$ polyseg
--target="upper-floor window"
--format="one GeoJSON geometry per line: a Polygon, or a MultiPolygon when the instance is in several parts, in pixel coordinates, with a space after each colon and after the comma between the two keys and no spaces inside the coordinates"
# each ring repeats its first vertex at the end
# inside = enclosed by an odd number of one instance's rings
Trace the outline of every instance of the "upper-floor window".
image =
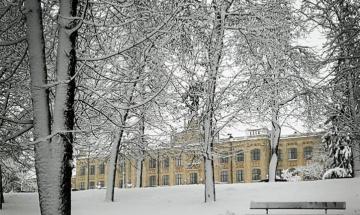
{"type": "Polygon", "coordinates": [[[244,152],[245,151],[241,150],[237,152],[236,155],[236,161],[239,162],[243,162],[244,160],[244,152]]]}
{"type": "Polygon", "coordinates": [[[101,164],[100,163],[98,167],[99,169],[99,174],[104,174],[105,172],[105,165],[106,164],[102,163],[101,164]]]}
{"type": "Polygon", "coordinates": [[[157,163],[156,159],[152,158],[149,160],[149,168],[151,169],[152,168],[156,168],[156,163],[157,163]]]}
{"type": "Polygon", "coordinates": [[[90,175],[95,175],[95,165],[91,165],[90,168],[90,175]]]}
{"type": "Polygon", "coordinates": [[[163,159],[163,168],[169,168],[169,158],[167,157],[163,159]]]}
{"type": "Polygon", "coordinates": [[[309,146],[307,147],[305,147],[304,150],[304,159],[309,160],[312,158],[313,148],[309,146]]]}
{"type": "Polygon", "coordinates": [[[297,158],[297,148],[289,148],[288,151],[288,159],[291,160],[296,160],[297,158]]]}
{"type": "Polygon", "coordinates": [[[222,152],[220,155],[220,163],[225,164],[223,163],[228,163],[229,161],[229,157],[227,152],[222,152]]]}
{"type": "Polygon", "coordinates": [[[175,164],[178,168],[179,167],[182,165],[181,158],[182,157],[176,157],[175,160],[175,164]]]}
{"type": "Polygon", "coordinates": [[[85,175],[86,171],[86,167],[85,166],[81,166],[80,171],[80,175],[83,176],[85,175]]]}
{"type": "Polygon", "coordinates": [[[253,149],[251,152],[252,161],[253,160],[260,160],[260,149],[253,149]]]}

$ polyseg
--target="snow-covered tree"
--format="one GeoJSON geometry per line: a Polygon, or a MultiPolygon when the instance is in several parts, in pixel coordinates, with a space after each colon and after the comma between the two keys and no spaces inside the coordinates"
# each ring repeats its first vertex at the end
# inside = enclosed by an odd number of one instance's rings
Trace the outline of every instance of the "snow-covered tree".
{"type": "MultiPolygon", "coordinates": [[[[329,97],[330,103],[327,107],[329,120],[328,121],[330,125],[325,137],[327,145],[334,148],[330,148],[332,158],[341,160],[352,153],[353,165],[352,175],[356,177],[360,176],[360,138],[359,133],[360,123],[359,118],[360,114],[359,110],[360,80],[358,68],[360,64],[359,49],[360,4],[358,1],[346,0],[336,1],[326,0],[322,1],[316,0],[303,0],[303,14],[306,14],[309,22],[323,30],[326,36],[326,42],[324,45],[325,51],[324,53],[325,59],[323,63],[328,65],[328,72],[331,79],[325,87],[324,91],[329,92],[329,97]]],[[[341,162],[337,162],[338,165],[346,165],[341,162]]],[[[351,168],[347,164],[346,169],[351,168]]]]}
{"type": "Polygon", "coordinates": [[[252,122],[256,119],[256,123],[265,121],[270,122],[270,159],[268,176],[271,183],[275,181],[278,158],[278,149],[282,126],[289,120],[297,120],[302,116],[310,116],[311,88],[311,78],[316,76],[317,67],[314,54],[308,48],[296,45],[294,41],[298,38],[298,32],[301,24],[294,14],[295,12],[290,1],[284,0],[275,0],[273,1],[256,1],[245,4],[239,6],[242,10],[247,11],[247,15],[239,18],[234,17],[241,23],[231,27],[231,29],[236,29],[237,45],[238,61],[243,62],[249,72],[246,76],[247,83],[246,88],[251,89],[247,96],[251,104],[247,107],[249,112],[247,121],[244,116],[245,121],[252,122]]]}

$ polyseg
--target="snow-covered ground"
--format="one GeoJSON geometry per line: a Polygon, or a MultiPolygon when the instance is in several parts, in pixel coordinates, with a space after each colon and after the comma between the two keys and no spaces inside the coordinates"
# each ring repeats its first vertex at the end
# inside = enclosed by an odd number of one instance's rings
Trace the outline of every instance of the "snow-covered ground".
{"type": "MultiPolygon", "coordinates": [[[[217,194],[217,202],[210,204],[203,203],[203,199],[204,189],[203,185],[189,185],[169,187],[146,188],[140,189],[116,189],[116,202],[110,203],[104,201],[105,195],[105,190],[100,190],[80,191],[72,192],[72,215],[153,215],[240,215],[250,213],[259,213],[264,214],[265,210],[249,210],[250,201],[346,201],[346,211],[329,211],[329,214],[339,213],[350,214],[360,214],[360,179],[339,179],[337,180],[329,180],[310,182],[294,182],[262,183],[234,184],[222,184],[216,186],[217,194]]],[[[12,194],[5,194],[5,202],[3,211],[0,211],[0,215],[40,215],[38,204],[37,193],[10,193],[12,194]]],[[[283,213],[290,211],[271,211],[269,212],[283,213]]],[[[317,211],[318,214],[324,213],[324,210],[317,211]]],[[[302,211],[303,214],[315,211],[302,211]]],[[[292,214],[300,211],[291,211],[292,214]]]]}

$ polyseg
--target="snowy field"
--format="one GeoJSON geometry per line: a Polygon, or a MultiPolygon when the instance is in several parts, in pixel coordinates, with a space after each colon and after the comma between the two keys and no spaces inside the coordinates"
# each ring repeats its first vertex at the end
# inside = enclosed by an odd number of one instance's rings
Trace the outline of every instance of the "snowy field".
{"type": "MultiPolygon", "coordinates": [[[[146,188],[140,189],[116,189],[116,202],[112,203],[104,202],[105,190],[100,190],[80,191],[72,192],[72,215],[79,215],[175,215],[238,215],[252,213],[265,214],[265,210],[249,210],[250,200],[261,201],[346,201],[347,207],[345,212],[341,211],[329,211],[329,214],[360,214],[360,179],[343,179],[339,180],[330,180],[311,182],[298,182],[231,184],[225,184],[217,185],[217,202],[210,204],[203,203],[203,185],[189,185],[169,187],[146,188]]],[[[0,215],[39,215],[37,193],[14,193],[5,195],[4,211],[0,211],[0,215]]],[[[270,213],[285,213],[290,211],[275,210],[270,210],[270,213]]],[[[322,210],[317,210],[318,215],[325,212],[322,210]]],[[[299,211],[290,210],[291,213],[298,213],[299,211]]],[[[303,214],[315,211],[302,211],[303,214]]]]}

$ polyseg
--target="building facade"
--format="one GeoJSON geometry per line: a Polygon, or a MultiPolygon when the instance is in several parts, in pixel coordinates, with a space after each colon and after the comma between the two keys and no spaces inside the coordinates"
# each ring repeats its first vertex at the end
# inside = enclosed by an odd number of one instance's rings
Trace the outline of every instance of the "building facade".
{"type": "MultiPolygon", "coordinates": [[[[261,131],[249,130],[249,136],[238,138],[230,138],[218,140],[214,147],[214,171],[216,183],[243,183],[256,182],[267,179],[268,167],[270,156],[269,137],[264,130],[261,131]]],[[[200,146],[195,141],[185,145],[183,141],[178,141],[170,147],[160,148],[147,151],[143,161],[142,178],[142,187],[164,186],[168,186],[190,184],[199,184],[204,182],[204,168],[200,146]]],[[[313,156],[320,146],[321,138],[321,134],[312,134],[302,135],[296,134],[280,138],[279,157],[277,173],[280,176],[282,170],[307,165],[313,161],[313,156]]],[[[107,162],[107,158],[79,158],[76,163],[76,175],[74,185],[76,189],[90,189],[106,187],[107,173],[108,167],[107,162]]],[[[115,187],[135,187],[137,174],[136,161],[128,156],[120,156],[117,172],[115,187]]],[[[182,137],[181,140],[189,141],[189,138],[182,137]]]]}

